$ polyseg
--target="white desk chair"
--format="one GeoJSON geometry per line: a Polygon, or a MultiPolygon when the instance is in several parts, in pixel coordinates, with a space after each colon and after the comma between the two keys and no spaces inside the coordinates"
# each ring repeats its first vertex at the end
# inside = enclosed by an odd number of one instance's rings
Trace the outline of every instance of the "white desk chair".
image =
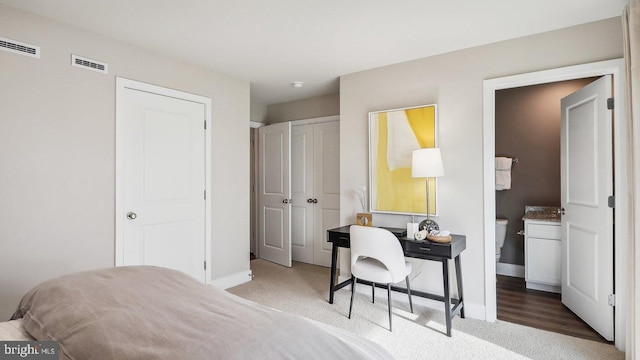
{"type": "Polygon", "coordinates": [[[405,262],[404,253],[401,245],[396,236],[386,229],[353,225],[350,229],[350,238],[352,285],[352,290],[349,314],[350,320],[352,309],[356,283],[360,279],[372,282],[372,297],[374,297],[375,284],[387,284],[388,295],[389,329],[392,332],[392,323],[391,284],[406,280],[407,290],[411,312],[413,313],[409,277],[412,270],[412,264],[405,262]]]}

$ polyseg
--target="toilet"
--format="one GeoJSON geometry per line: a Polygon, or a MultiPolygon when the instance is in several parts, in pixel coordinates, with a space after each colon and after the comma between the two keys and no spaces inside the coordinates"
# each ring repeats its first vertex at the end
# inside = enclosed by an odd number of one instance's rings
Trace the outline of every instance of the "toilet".
{"type": "Polygon", "coordinates": [[[495,232],[496,250],[496,264],[498,263],[501,255],[501,249],[504,244],[506,236],[506,232],[508,221],[507,219],[496,219],[495,232]]]}

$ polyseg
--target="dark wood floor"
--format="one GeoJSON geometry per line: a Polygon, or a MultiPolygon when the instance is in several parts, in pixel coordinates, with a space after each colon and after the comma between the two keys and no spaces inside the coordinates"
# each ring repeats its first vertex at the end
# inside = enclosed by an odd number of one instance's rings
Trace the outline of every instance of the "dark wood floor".
{"type": "Polygon", "coordinates": [[[497,275],[497,318],[501,320],[550,331],[572,336],[600,342],[609,343],[577,316],[561,303],[561,295],[547,292],[526,289],[525,280],[521,278],[497,275]]]}

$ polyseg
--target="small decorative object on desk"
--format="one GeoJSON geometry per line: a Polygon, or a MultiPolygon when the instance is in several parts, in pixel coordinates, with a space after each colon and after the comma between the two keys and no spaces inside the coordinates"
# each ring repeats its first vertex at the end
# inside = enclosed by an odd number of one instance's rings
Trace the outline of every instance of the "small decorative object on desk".
{"type": "Polygon", "coordinates": [[[372,226],[372,214],[368,213],[357,213],[356,218],[357,216],[357,225],[366,226],[372,226]]]}
{"type": "Polygon", "coordinates": [[[407,223],[407,232],[406,234],[407,238],[412,239],[416,238],[415,237],[415,235],[419,230],[419,224],[412,221],[412,222],[407,223]]]}
{"type": "Polygon", "coordinates": [[[451,242],[451,238],[450,231],[443,231],[433,230],[425,237],[429,240],[434,242],[443,243],[447,243],[451,242]]]}
{"type": "Polygon", "coordinates": [[[420,240],[425,240],[427,236],[427,231],[425,230],[419,230],[421,231],[417,231],[414,235],[414,238],[417,240],[422,241],[420,240]]]}
{"type": "Polygon", "coordinates": [[[357,225],[366,226],[372,226],[372,214],[366,212],[366,194],[367,190],[366,186],[356,187],[356,194],[360,203],[363,213],[356,213],[356,221],[357,225]]]}
{"type": "Polygon", "coordinates": [[[422,221],[421,221],[419,225],[419,230],[424,230],[428,233],[430,233],[433,231],[439,231],[439,225],[434,221],[430,219],[426,219],[422,221]]]}

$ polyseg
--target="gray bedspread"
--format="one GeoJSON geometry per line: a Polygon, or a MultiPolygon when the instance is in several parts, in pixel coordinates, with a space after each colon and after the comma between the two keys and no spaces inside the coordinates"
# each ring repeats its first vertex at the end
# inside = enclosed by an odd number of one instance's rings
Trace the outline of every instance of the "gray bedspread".
{"type": "Polygon", "coordinates": [[[307,319],[274,310],[235,296],[214,287],[202,284],[180,272],[158,267],[139,266],[135,267],[120,267],[72,274],[45,282],[26,293],[12,319],[23,317],[26,331],[38,340],[59,340],[61,359],[297,359],[391,359],[391,355],[378,345],[366,339],[323,325],[324,329],[307,319]]]}

